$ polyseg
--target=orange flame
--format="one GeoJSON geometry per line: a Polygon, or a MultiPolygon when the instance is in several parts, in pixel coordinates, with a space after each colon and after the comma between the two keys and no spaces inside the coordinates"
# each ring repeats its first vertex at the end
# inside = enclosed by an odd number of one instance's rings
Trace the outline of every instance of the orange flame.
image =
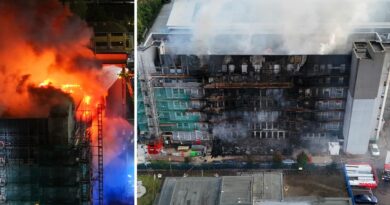
{"type": "Polygon", "coordinates": [[[41,84],[40,82],[39,87],[46,87],[50,85],[52,85],[52,81],[49,79],[44,80],[41,84]]]}
{"type": "Polygon", "coordinates": [[[75,93],[76,89],[78,90],[82,90],[81,86],[78,84],[64,84],[61,86],[61,90],[62,90],[67,93],[71,94],[75,93]]]}
{"type": "MultiPolygon", "coordinates": [[[[96,97],[92,97],[94,96],[90,94],[83,90],[82,86],[79,84],[73,84],[67,83],[59,85],[57,85],[54,81],[50,79],[46,79],[41,84],[40,82],[39,87],[45,87],[50,86],[55,87],[60,89],[64,92],[70,94],[70,95],[78,106],[76,112],[76,117],[77,119],[91,124],[95,117],[95,113],[94,112],[96,108],[90,105],[94,104],[98,105],[97,104],[101,103],[98,99],[100,98],[96,97]]],[[[96,96],[99,94],[95,93],[96,96]]]]}
{"type": "Polygon", "coordinates": [[[91,104],[91,96],[88,96],[88,95],[83,98],[85,99],[83,99],[86,104],[89,105],[91,104]]]}

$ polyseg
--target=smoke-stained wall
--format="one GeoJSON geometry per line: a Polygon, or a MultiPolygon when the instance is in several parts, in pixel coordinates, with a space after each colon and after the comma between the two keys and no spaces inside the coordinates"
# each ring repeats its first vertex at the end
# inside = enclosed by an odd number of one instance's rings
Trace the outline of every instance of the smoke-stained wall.
{"type": "MultiPolygon", "coordinates": [[[[349,59],[347,55],[328,55],[324,56],[316,55],[306,56],[262,55],[208,55],[204,56],[186,55],[176,55],[169,52],[151,52],[146,50],[161,51],[162,47],[149,47],[139,53],[144,60],[149,59],[148,65],[153,63],[153,69],[140,65],[141,78],[144,82],[141,86],[142,93],[152,91],[153,95],[147,94],[148,99],[143,98],[144,102],[150,102],[149,108],[154,105],[158,114],[149,113],[149,119],[155,118],[158,122],[158,126],[150,125],[149,133],[157,137],[163,137],[177,143],[200,143],[217,138],[230,143],[248,144],[260,139],[279,139],[321,137],[338,140],[343,138],[342,131],[346,94],[349,76],[349,59]],[[201,114],[197,118],[189,118],[197,113],[201,114]],[[187,126],[185,130],[181,127],[183,123],[187,126]],[[153,130],[158,129],[160,134],[153,130]]],[[[169,41],[165,41],[163,46],[170,46],[169,41]]],[[[162,43],[154,43],[162,46],[162,43]]]]}

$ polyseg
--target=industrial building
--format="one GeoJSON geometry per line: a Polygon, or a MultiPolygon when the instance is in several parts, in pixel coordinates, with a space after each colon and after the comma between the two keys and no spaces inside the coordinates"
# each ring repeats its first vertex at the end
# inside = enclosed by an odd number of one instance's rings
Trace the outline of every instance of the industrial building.
{"type": "Polygon", "coordinates": [[[4,118],[0,119],[0,157],[1,161],[0,168],[0,204],[67,204],[72,205],[76,204],[85,205],[90,204],[92,200],[92,157],[90,133],[87,128],[87,124],[75,120],[75,118],[72,106],[62,106],[53,108],[48,118],[4,118]]]}
{"type": "Polygon", "coordinates": [[[162,139],[167,143],[192,144],[206,143],[210,144],[216,139],[237,145],[230,153],[266,153],[262,148],[266,147],[262,141],[274,141],[276,148],[282,151],[295,144],[300,145],[302,141],[321,140],[328,142],[338,142],[342,145],[344,152],[352,154],[366,154],[369,142],[377,142],[383,122],[383,114],[388,85],[390,58],[390,26],[386,23],[374,23],[357,26],[352,33],[348,35],[348,40],[329,53],[324,54],[316,50],[289,52],[278,47],[281,40],[280,34],[270,29],[257,33],[253,33],[249,36],[234,33],[234,25],[232,30],[215,36],[217,43],[211,45],[207,51],[185,49],[191,38],[191,10],[200,10],[193,1],[176,1],[169,6],[169,15],[163,15],[156,21],[160,24],[160,31],[151,33],[143,46],[138,49],[138,125],[140,139],[162,139]],[[248,38],[254,42],[261,40],[267,43],[259,45],[253,44],[253,48],[242,49],[239,42],[248,38]],[[183,13],[182,8],[190,12],[183,13]]]}
{"type": "Polygon", "coordinates": [[[166,177],[162,189],[157,202],[158,205],[168,205],[172,204],[183,205],[201,204],[218,205],[230,205],[234,204],[257,205],[281,205],[285,204],[308,205],[349,205],[353,204],[347,193],[346,185],[343,186],[343,190],[332,187],[330,184],[324,184],[317,182],[319,185],[315,187],[319,192],[323,192],[319,195],[306,195],[305,191],[307,188],[300,186],[295,186],[289,182],[284,174],[276,172],[261,172],[237,176],[207,177],[166,177]]]}

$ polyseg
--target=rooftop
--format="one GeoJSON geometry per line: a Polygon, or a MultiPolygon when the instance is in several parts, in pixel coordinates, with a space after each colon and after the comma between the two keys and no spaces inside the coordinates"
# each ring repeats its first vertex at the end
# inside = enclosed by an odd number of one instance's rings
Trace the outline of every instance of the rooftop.
{"type": "Polygon", "coordinates": [[[333,173],[325,178],[321,174],[296,173],[284,175],[280,172],[257,172],[251,173],[245,172],[238,176],[208,177],[170,177],[166,178],[158,201],[158,205],[191,205],[199,204],[222,205],[234,205],[238,204],[253,205],[309,205],[313,204],[326,205],[347,205],[352,204],[347,193],[343,177],[341,173],[333,173]]]}
{"type": "Polygon", "coordinates": [[[172,204],[181,205],[186,205],[209,204],[215,204],[217,200],[219,191],[219,185],[221,182],[221,178],[205,177],[199,177],[177,178],[170,177],[165,179],[165,180],[158,204],[159,205],[168,205],[172,204]]]}
{"type": "Polygon", "coordinates": [[[385,10],[390,8],[390,0],[381,0],[369,5],[363,2],[351,6],[348,0],[334,1],[336,0],[327,1],[317,0],[315,4],[311,3],[308,7],[313,7],[311,12],[306,12],[306,7],[298,6],[303,4],[303,0],[297,0],[287,4],[281,0],[269,1],[247,0],[241,2],[223,0],[218,2],[189,0],[176,0],[164,5],[150,30],[144,46],[150,46],[153,40],[167,40],[166,49],[168,53],[179,54],[212,55],[237,55],[241,54],[254,55],[280,55],[295,54],[299,55],[322,54],[351,54],[351,42],[363,40],[367,41],[378,40],[378,34],[390,33],[390,14],[385,10]],[[367,21],[352,21],[355,13],[359,12],[359,7],[367,7],[367,21]],[[333,16],[335,7],[345,12],[335,12],[338,14],[333,16]],[[292,14],[287,17],[286,13],[292,14]]]}
{"type": "Polygon", "coordinates": [[[174,2],[165,13],[170,13],[166,25],[170,30],[181,29],[191,29],[201,25],[202,27],[215,26],[230,30],[228,31],[246,29],[245,32],[249,29],[253,31],[281,31],[282,28],[288,29],[285,23],[286,19],[296,27],[296,32],[304,32],[311,29],[306,26],[310,22],[304,21],[304,23],[300,20],[305,19],[309,15],[313,15],[314,19],[321,23],[322,27],[325,25],[333,26],[335,21],[345,20],[346,23],[351,20],[360,7],[365,7],[365,12],[368,12],[367,18],[362,19],[358,22],[365,22],[352,26],[357,29],[390,28],[390,15],[387,11],[390,7],[390,2],[385,0],[373,2],[368,6],[363,2],[357,2],[356,5],[351,5],[349,0],[337,0],[326,1],[318,0],[312,3],[301,0],[294,0],[289,4],[282,0],[267,1],[251,0],[242,1],[242,2],[224,0],[217,2],[190,0],[174,0],[174,2]],[[300,14],[308,8],[311,8],[312,12],[303,12],[306,14],[300,14]],[[339,10],[339,14],[334,15],[334,8],[339,10]],[[349,9],[349,13],[341,12],[345,9],[349,9]],[[287,11],[290,15],[286,16],[287,11]],[[203,20],[209,20],[207,23],[203,20]],[[301,7],[302,4],[307,4],[301,7]]]}
{"type": "Polygon", "coordinates": [[[222,205],[244,204],[251,204],[252,186],[253,178],[249,176],[241,176],[243,177],[235,176],[228,176],[226,177],[222,177],[221,191],[219,204],[222,205]]]}

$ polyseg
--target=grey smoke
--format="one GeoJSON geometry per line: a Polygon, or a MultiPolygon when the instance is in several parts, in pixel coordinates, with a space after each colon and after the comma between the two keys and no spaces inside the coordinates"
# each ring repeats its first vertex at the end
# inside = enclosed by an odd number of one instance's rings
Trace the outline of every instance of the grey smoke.
{"type": "Polygon", "coordinates": [[[18,21],[14,22],[18,26],[23,27],[20,32],[23,32],[23,38],[32,45],[33,45],[37,52],[44,50],[42,49],[52,48],[60,50],[65,53],[70,48],[74,47],[75,43],[81,40],[86,42],[90,41],[88,37],[92,35],[92,30],[87,27],[87,23],[76,16],[71,14],[69,10],[64,8],[60,1],[56,0],[31,0],[27,1],[23,0],[15,0],[11,1],[7,0],[0,4],[0,6],[12,13],[17,13],[18,17],[18,21]]]}
{"type": "MultiPolygon", "coordinates": [[[[349,34],[355,30],[357,25],[363,25],[375,21],[382,21],[389,17],[389,2],[382,0],[278,0],[214,0],[212,1],[196,1],[194,13],[189,9],[188,13],[190,19],[189,28],[191,36],[190,40],[180,35],[174,35],[169,37],[171,52],[180,53],[205,54],[224,53],[225,51],[241,53],[271,53],[275,51],[283,52],[287,54],[304,54],[311,53],[326,54],[346,44],[349,34]],[[264,39],[264,35],[268,35],[277,33],[272,41],[264,39]]],[[[176,18],[180,18],[183,12],[179,12],[176,18]]],[[[185,2],[189,0],[176,0],[176,2],[185,2]]]]}
{"type": "Polygon", "coordinates": [[[269,112],[265,111],[244,111],[246,112],[238,111],[230,111],[228,112],[224,112],[221,117],[214,117],[211,121],[215,122],[212,130],[213,136],[217,137],[225,141],[232,142],[238,142],[243,139],[244,139],[251,135],[249,132],[253,129],[252,125],[256,123],[267,122],[276,122],[280,116],[280,112],[274,111],[269,112]]]}

